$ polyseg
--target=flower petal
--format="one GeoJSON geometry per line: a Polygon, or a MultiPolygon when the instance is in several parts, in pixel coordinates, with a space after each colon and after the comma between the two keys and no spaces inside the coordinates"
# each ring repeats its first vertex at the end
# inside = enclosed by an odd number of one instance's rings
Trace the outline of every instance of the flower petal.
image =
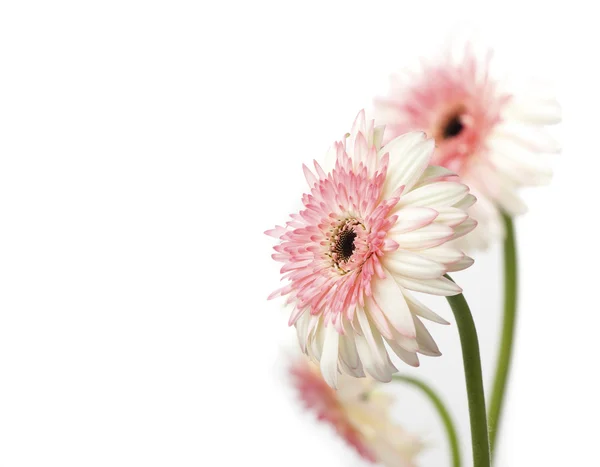
{"type": "Polygon", "coordinates": [[[393,140],[380,151],[384,154],[389,152],[389,165],[386,180],[382,194],[384,199],[388,198],[398,187],[405,186],[405,190],[409,191],[422,175],[424,171],[428,166],[435,147],[435,143],[433,139],[426,140],[423,132],[413,132],[401,136],[393,140]]]}
{"type": "Polygon", "coordinates": [[[434,208],[439,207],[453,206],[464,198],[468,193],[469,189],[466,185],[456,182],[442,181],[433,183],[415,189],[402,197],[397,205],[397,209],[407,206],[415,206],[430,207],[434,208]]]}
{"type": "Polygon", "coordinates": [[[447,268],[447,272],[453,272],[460,271],[466,269],[471,266],[474,262],[474,260],[470,257],[465,255],[462,259],[454,263],[450,264],[447,268]]]}
{"type": "Polygon", "coordinates": [[[331,322],[325,329],[325,333],[323,349],[320,362],[320,366],[322,375],[325,380],[330,387],[337,389],[338,367],[338,361],[339,355],[338,351],[339,347],[339,339],[340,335],[331,322]]]}
{"type": "Polygon", "coordinates": [[[443,277],[437,279],[419,280],[414,280],[398,276],[396,279],[401,286],[414,291],[426,293],[434,295],[445,296],[453,296],[461,293],[462,289],[453,282],[443,277]]]}
{"type": "Polygon", "coordinates": [[[416,317],[414,317],[416,330],[417,330],[417,339],[419,346],[419,353],[430,356],[440,356],[441,354],[438,347],[433,338],[422,322],[416,317]]]}
{"type": "Polygon", "coordinates": [[[396,234],[392,228],[388,234],[390,238],[399,244],[401,249],[418,250],[435,247],[444,243],[454,237],[455,231],[450,227],[433,223],[420,229],[405,233],[400,234],[396,234]]]}
{"type": "Polygon", "coordinates": [[[385,267],[392,273],[415,279],[433,279],[442,276],[446,271],[445,267],[439,263],[433,260],[412,252],[404,250],[398,250],[386,255],[384,261],[385,267]]]}
{"type": "Polygon", "coordinates": [[[394,233],[400,233],[409,232],[430,224],[435,220],[438,215],[438,211],[431,208],[419,207],[407,207],[396,212],[397,219],[392,229],[394,233]]]}
{"type": "Polygon", "coordinates": [[[423,318],[436,323],[444,325],[449,325],[450,323],[434,312],[415,298],[406,289],[403,292],[408,305],[412,313],[423,318]]]}
{"type": "Polygon", "coordinates": [[[416,337],[414,325],[411,314],[401,289],[390,272],[384,269],[386,275],[386,279],[374,280],[372,284],[373,292],[373,297],[393,327],[401,334],[407,337],[412,338],[416,337]]]}

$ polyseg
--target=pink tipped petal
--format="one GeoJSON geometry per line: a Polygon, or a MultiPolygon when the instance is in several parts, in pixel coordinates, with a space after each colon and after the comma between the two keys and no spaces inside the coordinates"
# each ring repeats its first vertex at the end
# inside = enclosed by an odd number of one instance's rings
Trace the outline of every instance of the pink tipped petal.
{"type": "Polygon", "coordinates": [[[264,232],[267,235],[278,239],[288,231],[285,228],[280,226],[277,226],[273,229],[271,229],[264,232]]]}
{"type": "Polygon", "coordinates": [[[317,178],[315,176],[305,164],[302,165],[302,166],[306,180],[310,188],[312,188],[315,183],[317,182],[317,178]]]}

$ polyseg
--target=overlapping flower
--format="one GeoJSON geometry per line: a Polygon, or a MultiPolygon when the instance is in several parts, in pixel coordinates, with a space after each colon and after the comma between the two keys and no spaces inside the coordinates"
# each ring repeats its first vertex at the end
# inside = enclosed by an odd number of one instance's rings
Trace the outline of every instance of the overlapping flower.
{"type": "Polygon", "coordinates": [[[320,365],[323,376],[330,386],[336,387],[339,372],[361,378],[367,374],[380,381],[389,381],[396,369],[389,356],[390,350],[409,365],[418,366],[418,354],[435,356],[441,353],[421,319],[444,323],[443,319],[416,299],[413,291],[446,296],[460,293],[461,289],[443,275],[468,267],[473,261],[449,242],[470,232],[477,224],[465,211],[475,203],[475,198],[450,170],[430,165],[435,143],[422,132],[413,132],[395,138],[382,146],[384,127],[375,127],[373,121],[367,122],[362,110],[358,115],[350,133],[331,148],[322,165],[315,161],[313,171],[305,166],[304,172],[309,188],[302,198],[304,209],[292,215],[286,224],[266,232],[278,240],[273,258],[282,263],[281,274],[285,284],[269,297],[285,296],[292,309],[289,324],[295,325],[302,350],[320,365]]]}
{"type": "Polygon", "coordinates": [[[538,90],[525,94],[514,93],[504,89],[489,73],[491,53],[481,60],[471,46],[467,46],[457,59],[449,52],[438,62],[424,65],[420,75],[394,76],[389,96],[375,100],[377,121],[386,125],[386,135],[392,138],[410,131],[422,130],[435,139],[437,148],[432,162],[456,172],[478,198],[478,203],[470,209],[469,214],[480,223],[477,231],[468,237],[468,248],[478,249],[487,247],[491,242],[503,236],[503,225],[500,217],[501,211],[513,216],[524,212],[526,207],[517,194],[518,188],[547,183],[552,175],[549,166],[542,154],[559,152],[559,145],[543,130],[546,125],[558,123],[561,119],[560,107],[553,97],[538,90]]]}
{"type": "Polygon", "coordinates": [[[407,432],[390,418],[390,407],[394,400],[390,395],[377,390],[375,382],[371,379],[357,379],[346,376],[340,378],[338,391],[329,387],[321,375],[318,367],[303,358],[294,362],[290,369],[293,384],[306,408],[316,413],[318,419],[333,426],[337,433],[365,459],[370,462],[382,464],[389,467],[415,467],[414,459],[422,449],[422,442],[415,436],[407,432]]]}

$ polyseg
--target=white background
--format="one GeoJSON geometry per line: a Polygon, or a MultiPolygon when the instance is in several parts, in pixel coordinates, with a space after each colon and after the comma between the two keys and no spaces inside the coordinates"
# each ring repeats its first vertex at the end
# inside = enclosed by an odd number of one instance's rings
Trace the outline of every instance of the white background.
{"type": "MultiPolygon", "coordinates": [[[[556,161],[553,185],[526,194],[531,212],[518,222],[522,294],[518,342],[499,466],[596,465],[600,385],[597,379],[597,337],[600,326],[597,271],[599,263],[597,217],[599,158],[597,145],[600,71],[595,67],[600,32],[587,2],[373,1],[360,3],[256,1],[233,2],[117,1],[89,2],[3,2],[0,8],[0,466],[343,466],[360,464],[331,431],[300,411],[280,378],[285,360],[280,351],[293,340],[280,304],[264,300],[278,284],[278,266],[270,260],[272,241],[261,233],[295,209],[304,185],[300,164],[321,157],[329,145],[347,131],[357,111],[387,89],[387,75],[420,55],[439,48],[448,36],[464,27],[481,31],[514,78],[536,75],[554,83],[565,114],[559,132],[564,151],[556,161]]],[[[459,275],[479,326],[486,380],[490,381],[499,315],[499,247],[479,256],[473,269],[459,275]]],[[[468,427],[460,357],[455,327],[431,326],[445,356],[424,361],[418,374],[434,382],[444,393],[458,419],[468,459],[468,427]]],[[[444,437],[429,406],[413,391],[396,385],[398,420],[431,443],[421,458],[422,466],[446,466],[444,437]]],[[[438,301],[439,312],[450,318],[445,302],[438,301]]]]}

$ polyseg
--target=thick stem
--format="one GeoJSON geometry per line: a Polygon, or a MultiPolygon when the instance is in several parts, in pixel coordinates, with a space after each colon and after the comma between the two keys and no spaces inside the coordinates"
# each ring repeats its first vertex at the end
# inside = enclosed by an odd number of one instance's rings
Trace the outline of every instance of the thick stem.
{"type": "Polygon", "coordinates": [[[509,374],[512,355],[516,323],[517,303],[517,256],[513,220],[508,214],[503,214],[506,233],[504,244],[504,309],[502,331],[495,375],[489,409],[490,438],[492,453],[495,452],[496,443],[509,374]]]}
{"type": "Polygon", "coordinates": [[[461,467],[461,455],[457,432],[453,421],[449,412],[441,399],[431,387],[419,379],[403,375],[395,375],[392,379],[412,385],[420,390],[429,398],[441,419],[447,434],[450,449],[452,457],[452,463],[453,467],[461,467]]]}
{"type": "MultiPolygon", "coordinates": [[[[447,298],[455,318],[459,333],[462,352],[470,419],[473,462],[473,467],[490,467],[491,462],[486,411],[479,346],[476,328],[468,305],[463,295],[461,294],[447,298]]],[[[451,279],[447,274],[447,278],[451,279]]]]}

